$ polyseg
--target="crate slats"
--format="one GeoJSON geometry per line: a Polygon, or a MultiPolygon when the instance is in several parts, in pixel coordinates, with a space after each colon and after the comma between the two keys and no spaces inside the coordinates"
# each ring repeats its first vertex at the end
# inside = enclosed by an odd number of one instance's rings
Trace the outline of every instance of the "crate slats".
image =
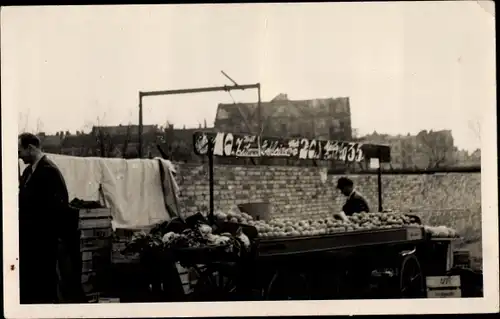
{"type": "Polygon", "coordinates": [[[82,273],[83,273],[94,270],[93,269],[93,261],[91,260],[85,260],[87,261],[82,261],[82,273]]]}
{"type": "Polygon", "coordinates": [[[109,208],[99,208],[95,209],[80,209],[79,216],[80,216],[79,227],[81,234],[80,245],[80,249],[82,257],[82,276],[81,280],[83,289],[87,297],[91,299],[91,302],[98,302],[100,292],[98,282],[100,277],[99,272],[102,267],[111,262],[111,257],[112,237],[113,233],[111,223],[111,214],[109,208]]]}
{"type": "Polygon", "coordinates": [[[111,212],[109,208],[95,208],[91,209],[80,209],[79,213],[80,219],[104,218],[111,218],[111,212]]]}
{"type": "Polygon", "coordinates": [[[92,260],[92,252],[89,252],[86,251],[82,252],[82,262],[83,262],[87,261],[92,260]]]}
{"type": "Polygon", "coordinates": [[[103,228],[85,228],[80,230],[81,232],[81,238],[111,238],[113,234],[112,235],[112,231],[111,227],[107,227],[103,228]]]}
{"type": "Polygon", "coordinates": [[[80,220],[79,227],[82,230],[90,229],[103,228],[103,229],[112,227],[111,226],[111,218],[108,218],[104,219],[92,219],[80,220]]]}
{"type": "Polygon", "coordinates": [[[80,248],[81,246],[81,251],[85,251],[99,249],[104,249],[106,248],[111,249],[111,242],[109,239],[103,238],[88,238],[84,239],[81,239],[81,243],[80,248]]]}

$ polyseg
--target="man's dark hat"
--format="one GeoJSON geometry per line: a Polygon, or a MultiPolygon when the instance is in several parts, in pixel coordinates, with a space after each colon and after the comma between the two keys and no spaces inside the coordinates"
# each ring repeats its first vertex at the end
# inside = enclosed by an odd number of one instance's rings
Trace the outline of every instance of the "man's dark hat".
{"type": "Polygon", "coordinates": [[[345,187],[353,186],[354,183],[353,182],[351,179],[344,177],[342,177],[338,179],[337,184],[337,189],[341,189],[345,187]]]}

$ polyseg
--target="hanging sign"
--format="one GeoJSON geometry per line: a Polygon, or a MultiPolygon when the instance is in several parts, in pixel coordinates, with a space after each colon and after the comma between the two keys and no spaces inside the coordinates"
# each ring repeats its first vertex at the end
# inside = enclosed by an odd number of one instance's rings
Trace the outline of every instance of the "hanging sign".
{"type": "Polygon", "coordinates": [[[333,141],[302,138],[295,138],[287,139],[283,138],[267,137],[219,132],[195,132],[193,138],[194,150],[197,155],[208,155],[208,151],[209,139],[212,143],[213,151],[213,155],[227,157],[268,157],[317,160],[326,160],[352,162],[359,162],[363,161],[367,158],[377,157],[379,153],[379,148],[386,148],[382,154],[387,156],[382,158],[390,157],[388,147],[370,144],[365,144],[354,142],[333,141]]]}
{"type": "Polygon", "coordinates": [[[372,169],[376,169],[380,168],[380,163],[378,158],[370,158],[369,168],[370,167],[372,169]]]}

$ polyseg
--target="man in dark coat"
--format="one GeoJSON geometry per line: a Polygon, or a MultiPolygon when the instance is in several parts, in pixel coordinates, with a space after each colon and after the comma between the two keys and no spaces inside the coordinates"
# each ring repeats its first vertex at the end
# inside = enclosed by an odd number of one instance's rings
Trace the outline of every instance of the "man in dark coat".
{"type": "Polygon", "coordinates": [[[67,237],[68,229],[65,229],[65,222],[68,218],[68,191],[63,177],[57,166],[42,153],[40,146],[40,141],[34,134],[24,133],[19,136],[18,143],[18,156],[24,163],[29,165],[23,172],[20,183],[19,198],[19,234],[20,300],[22,304],[57,303],[57,289],[58,285],[57,264],[59,245],[61,238],[67,237]]]}
{"type": "Polygon", "coordinates": [[[356,190],[355,190],[353,181],[345,177],[340,177],[337,183],[337,189],[339,189],[343,195],[347,197],[346,203],[343,206],[342,210],[346,216],[350,216],[355,213],[366,212],[370,211],[368,203],[364,197],[356,190]]]}

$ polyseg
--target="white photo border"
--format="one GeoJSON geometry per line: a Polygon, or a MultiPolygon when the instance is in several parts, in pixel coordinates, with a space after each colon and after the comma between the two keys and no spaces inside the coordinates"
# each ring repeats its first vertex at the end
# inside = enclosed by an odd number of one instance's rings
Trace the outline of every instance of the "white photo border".
{"type": "MultiPolygon", "coordinates": [[[[482,235],[484,282],[484,298],[476,298],[405,300],[356,300],[334,301],[279,301],[237,302],[187,303],[153,303],[107,304],[57,305],[19,305],[19,298],[18,263],[17,177],[17,107],[2,95],[1,112],[2,127],[3,219],[3,257],[5,317],[12,318],[103,318],[154,317],[159,316],[164,317],[267,316],[326,315],[406,314],[486,313],[499,311],[499,284],[498,233],[497,136],[496,103],[483,106],[483,117],[481,129],[481,157],[482,235]]],[[[12,89],[12,84],[2,75],[1,82],[3,92],[12,89]]],[[[496,69],[493,65],[491,73],[496,69]]]]}

